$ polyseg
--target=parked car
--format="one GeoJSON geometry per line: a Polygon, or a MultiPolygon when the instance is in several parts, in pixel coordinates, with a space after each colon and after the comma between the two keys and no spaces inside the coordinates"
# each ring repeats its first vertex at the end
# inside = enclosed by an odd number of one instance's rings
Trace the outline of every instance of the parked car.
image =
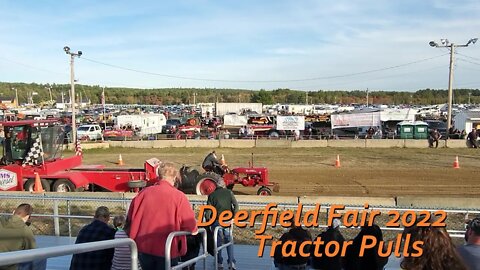
{"type": "Polygon", "coordinates": [[[166,125],[163,126],[162,131],[163,134],[172,134],[176,133],[178,126],[182,125],[182,123],[180,119],[169,119],[166,121],[166,125]]]}
{"type": "Polygon", "coordinates": [[[102,131],[101,127],[97,124],[89,124],[87,125],[82,125],[77,128],[77,138],[81,139],[94,140],[102,140],[103,138],[102,131]]]}

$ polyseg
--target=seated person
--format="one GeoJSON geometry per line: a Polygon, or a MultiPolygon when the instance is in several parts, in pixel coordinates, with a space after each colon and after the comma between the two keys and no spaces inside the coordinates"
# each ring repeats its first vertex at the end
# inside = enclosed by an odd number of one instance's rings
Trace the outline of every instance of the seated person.
{"type": "Polygon", "coordinates": [[[207,155],[204,160],[202,164],[202,168],[206,171],[208,172],[212,172],[222,175],[224,174],[224,170],[221,163],[217,158],[215,151],[213,151],[207,155]]]}
{"type": "MultiPolygon", "coordinates": [[[[300,226],[295,225],[292,218],[292,225],[290,230],[286,232],[280,237],[280,241],[282,241],[282,245],[276,247],[274,254],[274,263],[276,267],[280,270],[302,270],[307,269],[307,264],[309,260],[309,257],[302,257],[300,254],[300,247],[302,242],[312,240],[311,234],[300,226]],[[282,253],[283,245],[287,241],[292,241],[296,242],[296,248],[295,252],[296,256],[284,257],[282,253]]],[[[305,245],[303,252],[309,254],[311,247],[310,245],[305,245]]]]}

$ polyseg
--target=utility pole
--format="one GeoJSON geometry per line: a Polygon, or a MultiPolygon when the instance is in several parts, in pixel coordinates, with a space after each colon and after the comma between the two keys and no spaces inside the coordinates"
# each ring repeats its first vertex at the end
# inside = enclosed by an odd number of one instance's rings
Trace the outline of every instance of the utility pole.
{"type": "Polygon", "coordinates": [[[471,105],[471,92],[469,92],[468,95],[468,105],[471,105]]]}
{"type": "Polygon", "coordinates": [[[64,93],[62,90],[61,95],[63,109],[65,112],[65,104],[64,93]]]}
{"type": "Polygon", "coordinates": [[[196,92],[194,92],[193,95],[193,104],[196,105],[196,92]]]}
{"type": "Polygon", "coordinates": [[[367,87],[366,94],[366,106],[368,109],[369,103],[369,90],[367,87]]]}
{"type": "Polygon", "coordinates": [[[11,88],[15,91],[16,107],[19,107],[18,92],[19,91],[15,88],[11,88]]]}
{"type": "Polygon", "coordinates": [[[308,105],[308,92],[305,92],[306,96],[305,99],[306,97],[305,101],[305,104],[308,105]]]}
{"type": "Polygon", "coordinates": [[[457,45],[453,43],[450,43],[448,39],[441,39],[442,46],[434,41],[430,41],[429,44],[431,47],[442,48],[450,48],[450,59],[449,72],[448,95],[448,104],[447,125],[447,136],[446,138],[448,142],[449,137],[449,133],[451,128],[452,122],[452,117],[453,95],[453,75],[454,59],[455,47],[468,47],[468,45],[477,43],[478,38],[471,38],[466,44],[462,45],[457,45]]]}
{"type": "Polygon", "coordinates": [[[75,89],[74,68],[74,59],[75,57],[79,57],[82,55],[82,51],[75,52],[71,52],[69,47],[65,45],[64,50],[66,54],[70,55],[70,75],[71,91],[70,95],[72,114],[71,124],[72,126],[72,132],[71,136],[73,144],[74,143],[76,143],[76,124],[75,109],[76,105],[75,98],[75,89]]]}

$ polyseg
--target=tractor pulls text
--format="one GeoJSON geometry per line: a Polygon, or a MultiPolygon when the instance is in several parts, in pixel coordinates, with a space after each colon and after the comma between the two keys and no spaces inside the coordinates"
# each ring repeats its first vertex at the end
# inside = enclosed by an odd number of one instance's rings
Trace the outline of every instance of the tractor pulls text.
{"type": "MultiPolygon", "coordinates": [[[[200,206],[197,226],[201,227],[210,226],[216,221],[223,227],[229,227],[232,223],[239,228],[254,227],[258,218],[260,226],[255,232],[255,238],[260,241],[258,253],[259,258],[263,256],[267,241],[272,240],[270,254],[273,258],[276,248],[281,248],[283,257],[294,257],[298,256],[307,257],[313,252],[315,257],[328,256],[326,257],[345,256],[347,247],[353,244],[352,240],[343,242],[331,241],[326,244],[320,237],[312,241],[307,241],[299,243],[295,241],[283,241],[274,240],[272,235],[265,234],[268,225],[273,228],[280,226],[287,228],[302,226],[307,228],[319,226],[319,215],[321,206],[317,204],[313,209],[303,212],[303,205],[299,204],[295,211],[287,209],[277,210],[277,204],[271,203],[261,210],[241,210],[234,214],[230,211],[225,211],[219,214],[213,206],[209,205],[200,206]],[[205,212],[210,212],[212,218],[207,221],[202,221],[205,212]],[[319,248],[323,246],[324,253],[319,252],[319,248]]],[[[378,241],[374,236],[366,235],[362,239],[359,256],[363,256],[366,250],[375,249],[379,256],[388,258],[393,252],[396,257],[420,257],[423,253],[423,241],[416,241],[412,243],[411,235],[399,233],[392,241],[378,241]],[[413,250],[408,251],[410,245],[413,250]],[[402,238],[404,242],[402,249],[402,238]]],[[[387,212],[389,218],[385,226],[391,228],[410,227],[414,225],[421,227],[446,227],[445,222],[447,215],[445,211],[412,211],[408,210],[401,213],[396,210],[391,210],[387,212]],[[431,219],[432,215],[436,219],[431,219]]],[[[331,226],[334,219],[340,219],[345,228],[371,226],[375,223],[375,218],[382,215],[379,210],[369,210],[369,205],[365,204],[362,210],[345,210],[345,205],[332,205],[329,209],[327,215],[327,226],[331,226]]]]}

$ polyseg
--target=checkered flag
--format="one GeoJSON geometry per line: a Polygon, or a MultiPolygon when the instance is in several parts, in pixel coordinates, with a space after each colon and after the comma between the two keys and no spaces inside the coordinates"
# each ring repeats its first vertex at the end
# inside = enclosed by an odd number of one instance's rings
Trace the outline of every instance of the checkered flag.
{"type": "Polygon", "coordinates": [[[82,156],[83,152],[82,151],[81,143],[80,139],[77,138],[75,145],[75,155],[80,156],[82,156]]]}
{"type": "Polygon", "coordinates": [[[29,166],[37,165],[43,162],[43,154],[44,154],[40,136],[38,136],[35,140],[23,162],[22,166],[31,165],[29,166]]]}

